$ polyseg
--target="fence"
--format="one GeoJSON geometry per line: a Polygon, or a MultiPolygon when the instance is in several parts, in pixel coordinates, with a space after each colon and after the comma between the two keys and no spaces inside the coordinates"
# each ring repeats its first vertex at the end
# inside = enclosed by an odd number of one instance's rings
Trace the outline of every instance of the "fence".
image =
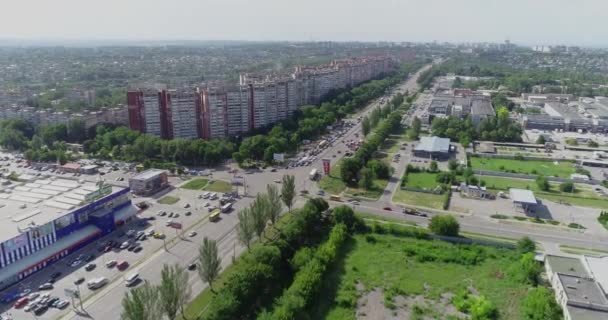
{"type": "Polygon", "coordinates": [[[442,190],[433,190],[414,188],[405,186],[401,186],[401,190],[408,191],[418,192],[431,194],[440,195],[444,193],[442,190]]]}
{"type": "MultiPolygon", "coordinates": [[[[493,176],[500,177],[515,178],[533,180],[537,179],[537,175],[526,174],[506,172],[496,171],[477,170],[473,170],[474,173],[480,176],[479,178],[481,179],[485,176],[493,176]]],[[[549,181],[562,183],[564,182],[581,183],[593,185],[598,185],[602,183],[598,180],[590,179],[588,180],[572,179],[557,177],[553,177],[549,176],[545,178],[549,181]]]]}

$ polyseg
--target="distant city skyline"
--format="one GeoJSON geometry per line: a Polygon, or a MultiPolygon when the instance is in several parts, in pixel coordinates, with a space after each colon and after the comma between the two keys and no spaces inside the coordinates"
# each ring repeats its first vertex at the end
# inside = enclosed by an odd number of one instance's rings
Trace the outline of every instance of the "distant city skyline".
{"type": "Polygon", "coordinates": [[[508,40],[520,45],[571,45],[608,47],[608,26],[604,14],[608,8],[608,2],[597,0],[569,1],[565,0],[509,1],[487,0],[466,0],[458,1],[436,0],[385,0],[365,1],[361,0],[301,1],[267,0],[178,0],[170,2],[155,0],[116,0],[94,1],[68,0],[47,1],[35,0],[21,0],[3,4],[6,14],[0,22],[0,38],[8,45],[24,40],[60,42],[116,40],[133,41],[210,40],[288,41],[330,41],[501,42],[508,40]]]}

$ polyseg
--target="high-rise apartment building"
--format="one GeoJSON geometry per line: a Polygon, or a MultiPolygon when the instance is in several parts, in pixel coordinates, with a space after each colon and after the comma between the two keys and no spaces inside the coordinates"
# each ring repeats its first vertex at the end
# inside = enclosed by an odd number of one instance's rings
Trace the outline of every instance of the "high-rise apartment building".
{"type": "Polygon", "coordinates": [[[393,71],[396,65],[391,58],[384,56],[372,56],[336,60],[326,65],[316,66],[297,66],[290,74],[241,74],[238,86],[227,86],[222,83],[207,84],[198,88],[174,90],[144,90],[130,91],[128,95],[129,125],[133,129],[166,138],[193,138],[198,137],[206,139],[239,136],[250,130],[266,127],[292,116],[297,109],[304,105],[318,105],[334,91],[353,87],[363,82],[376,78],[393,71]]]}

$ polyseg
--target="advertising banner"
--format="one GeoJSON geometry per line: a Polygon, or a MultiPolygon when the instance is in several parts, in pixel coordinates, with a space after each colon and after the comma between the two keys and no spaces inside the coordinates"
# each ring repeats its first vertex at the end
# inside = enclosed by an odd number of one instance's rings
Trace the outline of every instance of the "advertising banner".
{"type": "Polygon", "coordinates": [[[112,189],[111,185],[107,185],[107,184],[102,186],[98,189],[86,195],[85,196],[85,200],[86,202],[90,202],[107,195],[111,194],[112,190],[112,189]]]}
{"type": "Polygon", "coordinates": [[[55,220],[54,219],[55,229],[58,230],[62,229],[70,225],[75,222],[75,219],[72,213],[67,215],[62,217],[55,220]]]}
{"type": "Polygon", "coordinates": [[[35,239],[46,236],[53,233],[53,223],[51,222],[41,226],[33,227],[30,233],[32,238],[35,239]]]}
{"type": "Polygon", "coordinates": [[[16,237],[5,242],[4,243],[4,247],[8,250],[6,251],[10,252],[14,251],[26,245],[27,243],[27,235],[28,234],[24,233],[16,237]]]}
{"type": "Polygon", "coordinates": [[[273,159],[280,162],[284,161],[284,153],[274,153],[273,155],[273,159]]]}
{"type": "Polygon", "coordinates": [[[324,173],[325,175],[329,175],[330,171],[330,159],[322,159],[324,173]]]}

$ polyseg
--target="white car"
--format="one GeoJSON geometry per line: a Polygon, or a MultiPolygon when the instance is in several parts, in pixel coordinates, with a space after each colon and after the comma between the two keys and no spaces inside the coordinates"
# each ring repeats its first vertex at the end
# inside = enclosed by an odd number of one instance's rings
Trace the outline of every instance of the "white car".
{"type": "Polygon", "coordinates": [[[117,263],[117,261],[115,260],[111,260],[106,262],[106,266],[107,268],[111,268],[115,266],[117,263]]]}
{"type": "Polygon", "coordinates": [[[56,308],[61,309],[62,309],[68,306],[69,302],[70,301],[65,300],[61,300],[56,306],[56,308]]]}
{"type": "Polygon", "coordinates": [[[197,235],[197,232],[193,231],[188,234],[189,237],[193,237],[197,235]]]}
{"type": "Polygon", "coordinates": [[[128,247],[130,244],[128,241],[123,242],[120,246],[120,249],[124,249],[128,247]]]}

